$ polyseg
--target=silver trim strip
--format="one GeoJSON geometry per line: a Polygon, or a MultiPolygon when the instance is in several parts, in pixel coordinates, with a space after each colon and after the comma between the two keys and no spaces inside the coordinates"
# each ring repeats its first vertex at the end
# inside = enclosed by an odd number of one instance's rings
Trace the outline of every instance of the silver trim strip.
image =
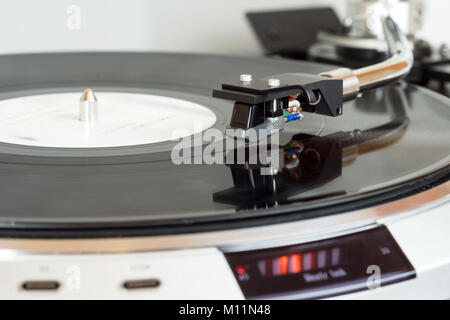
{"type": "Polygon", "coordinates": [[[352,212],[319,218],[295,222],[251,228],[213,232],[173,235],[142,237],[89,239],[0,239],[0,250],[11,250],[26,253],[75,254],[102,254],[121,253],[213,247],[220,247],[227,251],[244,250],[276,245],[286,245],[328,238],[369,228],[375,225],[380,221],[386,222],[387,220],[406,216],[412,212],[424,211],[433,206],[442,205],[450,201],[450,181],[432,189],[410,197],[382,205],[352,212]]]}

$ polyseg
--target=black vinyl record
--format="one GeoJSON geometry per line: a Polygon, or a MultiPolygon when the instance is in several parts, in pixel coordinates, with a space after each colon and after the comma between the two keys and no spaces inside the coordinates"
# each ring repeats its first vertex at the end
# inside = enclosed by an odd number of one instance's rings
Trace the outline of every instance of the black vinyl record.
{"type": "MultiPolygon", "coordinates": [[[[426,89],[400,82],[395,85],[374,91],[344,105],[343,117],[331,118],[313,114],[305,114],[305,119],[288,125],[280,136],[282,146],[300,140],[312,151],[302,159],[306,166],[295,172],[280,172],[271,177],[258,177],[255,186],[249,186],[240,178],[255,172],[236,170],[224,164],[175,165],[169,156],[176,140],[144,145],[88,149],[76,148],[55,148],[19,145],[0,142],[0,233],[9,236],[89,237],[176,233],[226,229],[304,219],[343,212],[382,203],[424,190],[447,180],[450,155],[450,100],[426,89]],[[361,140],[350,159],[342,153],[349,136],[361,140]]],[[[230,119],[233,103],[212,97],[212,90],[222,83],[235,80],[240,74],[249,73],[258,78],[283,73],[318,73],[329,70],[331,66],[285,60],[225,57],[217,56],[156,53],[62,53],[56,54],[14,55],[0,57],[0,100],[45,93],[79,92],[88,87],[104,91],[136,92],[177,98],[198,103],[210,109],[216,116],[215,128],[224,131],[230,119]]]]}

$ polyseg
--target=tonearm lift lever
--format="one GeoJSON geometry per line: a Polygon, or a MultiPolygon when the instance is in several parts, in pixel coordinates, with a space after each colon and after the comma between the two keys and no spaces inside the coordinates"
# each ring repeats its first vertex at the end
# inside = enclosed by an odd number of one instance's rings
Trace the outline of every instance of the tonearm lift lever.
{"type": "Polygon", "coordinates": [[[287,73],[254,80],[251,75],[242,74],[238,83],[223,84],[221,89],[212,91],[214,97],[235,101],[232,117],[229,127],[237,130],[227,130],[236,138],[244,139],[248,141],[255,141],[263,139],[278,131],[283,130],[285,123],[303,118],[303,111],[335,117],[343,114],[342,106],[344,102],[355,98],[363,92],[395,82],[408,74],[413,64],[413,56],[410,45],[398,26],[390,17],[383,19],[384,32],[390,53],[390,58],[383,62],[357,70],[342,68],[316,75],[296,73],[287,73]]]}

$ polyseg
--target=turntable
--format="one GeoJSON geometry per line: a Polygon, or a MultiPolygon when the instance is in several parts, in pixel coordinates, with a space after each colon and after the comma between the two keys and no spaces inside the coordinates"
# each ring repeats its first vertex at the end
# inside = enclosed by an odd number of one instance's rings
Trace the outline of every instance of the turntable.
{"type": "Polygon", "coordinates": [[[74,53],[11,55],[0,57],[0,260],[1,298],[57,298],[227,299],[394,298],[450,298],[450,277],[449,202],[450,99],[431,91],[399,80],[411,68],[411,58],[394,23],[386,20],[393,56],[389,61],[361,70],[342,69],[330,72],[329,65],[287,60],[162,53],[74,53]],[[204,159],[208,149],[216,161],[204,159]],[[176,149],[184,142],[191,143],[184,150],[176,149]],[[261,155],[277,161],[260,162],[261,155]],[[227,161],[227,157],[240,156],[240,161],[227,161]],[[231,142],[233,148],[217,148],[231,142]]]}

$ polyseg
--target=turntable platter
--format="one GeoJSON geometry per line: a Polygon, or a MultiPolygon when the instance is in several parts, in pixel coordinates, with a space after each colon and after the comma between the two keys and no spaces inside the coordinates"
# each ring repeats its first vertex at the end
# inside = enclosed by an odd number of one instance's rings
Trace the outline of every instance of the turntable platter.
{"type": "MultiPolygon", "coordinates": [[[[450,100],[425,89],[402,83],[376,91],[344,106],[344,117],[326,118],[312,113],[280,134],[281,145],[307,135],[310,148],[325,151],[319,154],[322,165],[314,168],[314,176],[303,170],[301,176],[288,176],[280,172],[270,179],[271,187],[274,182],[280,187],[267,191],[268,180],[260,180],[261,188],[250,190],[236,186],[236,175],[225,164],[175,164],[171,159],[171,151],[176,144],[168,135],[172,130],[154,116],[155,101],[162,118],[182,109],[187,112],[178,113],[175,125],[191,130],[196,120],[204,124],[193,135],[210,127],[224,131],[231,114],[232,103],[211,97],[212,89],[244,73],[252,73],[256,78],[278,73],[301,72],[317,74],[330,68],[324,65],[280,60],[173,54],[125,53],[68,53],[62,54],[0,56],[0,112],[17,104],[33,113],[37,112],[36,124],[40,121],[39,107],[50,101],[59,108],[67,101],[77,100],[84,88],[93,88],[107,105],[121,105],[125,100],[130,108],[138,108],[143,122],[152,119],[152,130],[143,134],[119,133],[85,142],[64,121],[80,126],[73,107],[69,119],[53,118],[54,127],[42,122],[45,127],[27,134],[28,121],[19,120],[18,127],[6,125],[5,118],[0,119],[3,128],[0,134],[0,234],[9,235],[81,237],[88,236],[167,233],[231,228],[279,221],[283,219],[294,220],[343,212],[350,203],[353,209],[365,207],[417,192],[448,179],[450,140],[450,100]],[[330,147],[341,147],[339,132],[351,131],[374,136],[382,132],[382,142],[365,144],[349,158],[344,154],[336,161],[330,147]]],[[[7,112],[21,112],[16,109],[7,112]]]]}

